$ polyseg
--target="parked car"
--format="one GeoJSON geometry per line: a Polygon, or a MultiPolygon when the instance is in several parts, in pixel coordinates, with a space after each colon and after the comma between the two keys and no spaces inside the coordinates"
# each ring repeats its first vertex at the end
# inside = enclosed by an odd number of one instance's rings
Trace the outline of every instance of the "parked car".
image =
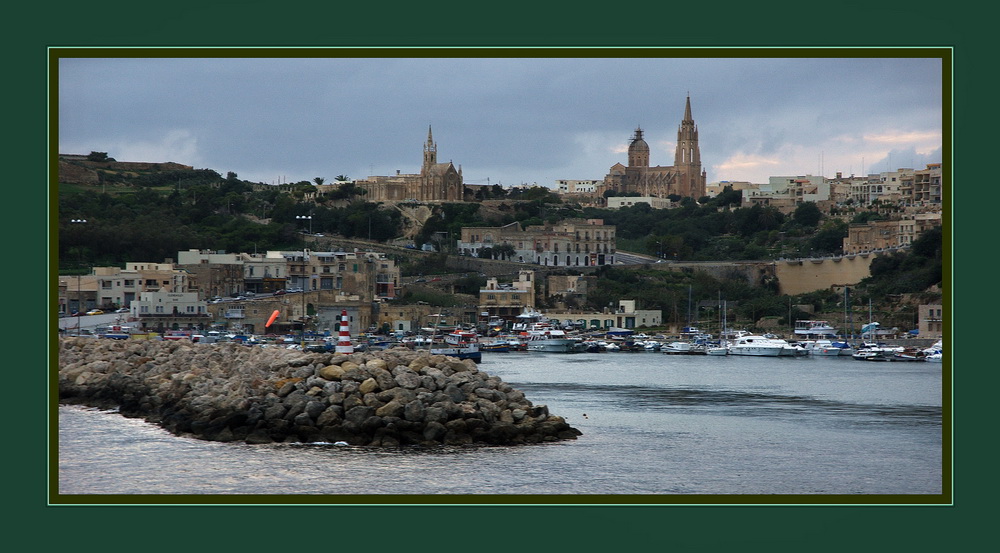
{"type": "Polygon", "coordinates": [[[115,313],[128,313],[130,310],[128,308],[124,308],[124,307],[116,310],[115,313]]]}
{"type": "Polygon", "coordinates": [[[286,294],[288,292],[284,289],[279,289],[274,291],[273,295],[277,296],[286,294]]]}
{"type": "Polygon", "coordinates": [[[86,315],[100,315],[104,314],[104,311],[99,309],[92,309],[88,311],[87,310],[86,315]]]}

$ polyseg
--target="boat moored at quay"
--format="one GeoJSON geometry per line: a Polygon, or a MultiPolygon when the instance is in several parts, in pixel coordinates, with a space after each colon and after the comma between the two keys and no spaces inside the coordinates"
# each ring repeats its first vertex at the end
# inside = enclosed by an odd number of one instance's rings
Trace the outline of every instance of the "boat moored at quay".
{"type": "Polygon", "coordinates": [[[736,341],[729,345],[728,350],[729,355],[740,356],[754,356],[777,357],[781,356],[786,344],[782,344],[760,335],[745,335],[737,338],[736,341]]]}
{"type": "Polygon", "coordinates": [[[554,353],[576,353],[585,351],[586,347],[582,341],[570,336],[564,331],[558,329],[530,330],[527,337],[527,351],[554,353]]]}

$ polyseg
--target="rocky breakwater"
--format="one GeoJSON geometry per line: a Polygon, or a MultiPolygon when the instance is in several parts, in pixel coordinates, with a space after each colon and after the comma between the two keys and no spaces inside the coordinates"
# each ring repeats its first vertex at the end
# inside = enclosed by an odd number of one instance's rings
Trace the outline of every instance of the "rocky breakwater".
{"type": "Polygon", "coordinates": [[[237,344],[198,344],[168,341],[60,338],[58,394],[62,403],[117,409],[124,416],[144,418],[176,434],[216,441],[241,441],[253,444],[277,442],[346,442],[352,445],[395,447],[405,445],[503,445],[537,443],[576,438],[581,433],[542,405],[535,406],[518,390],[481,370],[471,361],[403,349],[351,354],[313,353],[277,348],[249,347],[237,344]]]}

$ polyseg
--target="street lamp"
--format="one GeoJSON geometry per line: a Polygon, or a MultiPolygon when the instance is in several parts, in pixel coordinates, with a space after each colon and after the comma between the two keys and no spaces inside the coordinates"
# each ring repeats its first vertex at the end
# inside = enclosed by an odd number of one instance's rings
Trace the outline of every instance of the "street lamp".
{"type": "MultiPolygon", "coordinates": [[[[82,295],[81,276],[78,272],[77,278],[78,286],[77,303],[78,307],[77,312],[77,330],[76,335],[80,336],[80,329],[83,305],[82,304],[82,295]]],[[[86,224],[88,220],[84,219],[71,219],[70,224],[86,224]]],[[[79,263],[83,259],[78,259],[79,263]]]]}
{"type": "Polygon", "coordinates": [[[312,230],[311,223],[313,217],[310,215],[298,215],[295,219],[302,220],[308,220],[309,222],[309,234],[312,234],[312,230]]]}

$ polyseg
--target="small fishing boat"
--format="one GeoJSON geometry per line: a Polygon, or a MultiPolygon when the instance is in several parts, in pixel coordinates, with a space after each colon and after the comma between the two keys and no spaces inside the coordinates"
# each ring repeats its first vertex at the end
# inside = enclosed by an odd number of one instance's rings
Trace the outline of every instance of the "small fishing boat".
{"type": "Polygon", "coordinates": [[[469,331],[457,330],[444,336],[444,342],[435,342],[430,345],[430,353],[445,355],[462,359],[471,359],[477,363],[481,362],[482,357],[476,333],[469,331]]]}

